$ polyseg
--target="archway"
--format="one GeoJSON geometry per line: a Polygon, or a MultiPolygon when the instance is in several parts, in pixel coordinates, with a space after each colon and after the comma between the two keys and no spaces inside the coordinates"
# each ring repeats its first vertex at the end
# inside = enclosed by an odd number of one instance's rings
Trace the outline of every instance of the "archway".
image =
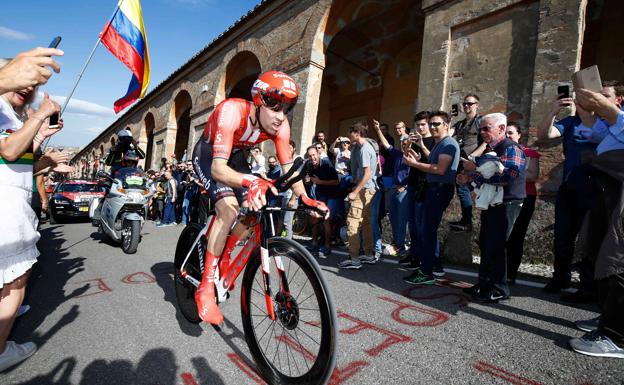
{"type": "Polygon", "coordinates": [[[251,88],[261,71],[260,63],[257,57],[252,52],[246,51],[242,51],[235,55],[226,67],[223,93],[226,98],[241,98],[251,101],[251,88]]]}
{"type": "Polygon", "coordinates": [[[174,101],[174,108],[176,127],[176,136],[174,149],[174,153],[177,160],[182,160],[188,147],[189,143],[190,125],[191,121],[190,117],[190,113],[192,106],[192,101],[188,92],[183,90],[176,97],[174,101]]]}
{"type": "Polygon", "coordinates": [[[593,65],[598,65],[602,81],[616,80],[621,82],[624,81],[624,71],[621,66],[624,61],[624,53],[619,49],[621,37],[619,24],[624,17],[624,9],[620,0],[588,0],[586,8],[585,29],[581,54],[581,68],[585,68],[593,65]]]}
{"type": "MultiPolygon", "coordinates": [[[[145,138],[145,158],[144,169],[147,170],[151,169],[152,165],[152,157],[154,141],[154,134],[155,122],[154,117],[150,112],[145,116],[144,123],[144,132],[141,136],[145,138]]],[[[142,143],[139,144],[142,145],[142,143]]]]}
{"type": "Polygon", "coordinates": [[[410,121],[414,114],[414,107],[418,88],[424,19],[420,2],[400,0],[355,2],[347,0],[335,0],[332,5],[324,33],[324,50],[326,61],[323,76],[317,116],[317,130],[325,130],[330,141],[339,135],[347,135],[349,126],[356,121],[376,119],[391,124],[396,121],[410,121]]]}

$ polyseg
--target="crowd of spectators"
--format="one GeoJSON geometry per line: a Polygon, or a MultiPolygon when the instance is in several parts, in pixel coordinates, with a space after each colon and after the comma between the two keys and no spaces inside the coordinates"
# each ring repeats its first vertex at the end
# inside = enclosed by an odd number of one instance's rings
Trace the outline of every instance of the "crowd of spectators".
{"type": "MultiPolygon", "coordinates": [[[[498,113],[480,114],[480,97],[470,93],[463,98],[463,118],[452,124],[453,116],[444,111],[422,111],[415,115],[410,128],[403,121],[394,123],[395,138],[389,134],[389,125],[376,121],[355,123],[349,129],[348,136],[337,136],[329,145],[324,131],[319,131],[304,153],[312,165],[304,181],[311,196],[324,202],[332,212],[328,221],[311,220],[312,251],[320,257],[330,257],[333,246],[347,244],[348,257],[338,263],[338,268],[359,270],[366,264],[376,264],[383,253],[397,257],[404,268],[414,270],[403,280],[410,285],[431,285],[445,273],[440,256],[439,227],[453,197],[458,196],[461,209],[458,221],[449,223],[449,230],[456,232],[473,232],[473,206],[479,209],[479,234],[477,238],[480,260],[477,283],[463,290],[477,302],[496,303],[509,299],[524,253],[524,241],[536,204],[540,153],[522,140],[528,129],[498,113]],[[381,240],[381,220],[386,214],[389,219],[392,241],[383,250],[381,240]]],[[[577,265],[581,272],[581,283],[577,292],[562,296],[562,301],[574,303],[600,302],[602,317],[577,322],[577,326],[588,333],[581,338],[570,340],[571,346],[580,353],[624,358],[621,309],[624,304],[624,269],[620,205],[621,179],[620,167],[611,163],[622,159],[624,113],[619,110],[624,96],[622,87],[606,82],[601,93],[579,90],[576,99],[558,97],[538,129],[538,139],[564,137],[564,172],[562,185],[557,196],[554,245],[555,257],[554,276],[544,290],[553,293],[569,287],[574,247],[584,217],[589,214],[591,231],[583,261],[577,265]],[[576,107],[576,114],[555,122],[561,108],[576,107]]],[[[259,148],[254,148],[248,159],[253,172],[273,180],[282,173],[273,155],[268,155],[266,164],[259,148]]],[[[271,204],[278,204],[279,197],[272,197],[271,204]]]]}

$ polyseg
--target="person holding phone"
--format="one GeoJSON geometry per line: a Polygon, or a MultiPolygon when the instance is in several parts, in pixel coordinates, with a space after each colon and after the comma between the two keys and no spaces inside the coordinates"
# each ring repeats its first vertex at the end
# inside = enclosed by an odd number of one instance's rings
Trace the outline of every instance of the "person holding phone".
{"type": "MultiPolygon", "coordinates": [[[[538,125],[537,136],[539,140],[560,139],[563,143],[563,153],[564,157],[562,181],[556,196],[553,251],[554,255],[554,270],[552,278],[544,288],[546,292],[556,293],[570,286],[571,276],[571,268],[577,236],[588,208],[591,206],[591,187],[588,163],[595,154],[597,145],[580,135],[580,128],[582,121],[578,114],[570,115],[559,120],[555,119],[563,110],[574,105],[574,100],[565,94],[565,88],[557,88],[560,92],[552,102],[550,109],[538,125]]],[[[593,276],[591,263],[585,261],[580,264],[581,275],[580,294],[575,293],[562,297],[563,300],[570,300],[574,302],[591,302],[595,296],[592,279],[586,278],[593,276]]]]}
{"type": "Polygon", "coordinates": [[[33,188],[33,153],[46,137],[53,135],[61,129],[50,129],[47,125],[48,117],[60,111],[60,106],[46,95],[36,111],[29,107],[36,94],[36,86],[29,86],[23,89],[4,93],[0,97],[0,215],[3,219],[0,223],[0,296],[0,372],[26,359],[36,351],[36,345],[31,342],[20,344],[7,340],[13,324],[17,311],[23,300],[27,281],[31,267],[37,260],[39,253],[36,246],[39,236],[37,229],[37,219],[30,205],[33,188]]]}

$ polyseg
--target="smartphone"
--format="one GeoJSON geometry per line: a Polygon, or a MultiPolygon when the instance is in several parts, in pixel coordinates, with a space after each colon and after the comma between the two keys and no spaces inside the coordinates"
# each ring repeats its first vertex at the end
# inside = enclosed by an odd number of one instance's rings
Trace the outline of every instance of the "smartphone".
{"type": "Polygon", "coordinates": [[[451,116],[458,116],[459,112],[459,105],[457,104],[453,104],[451,107],[451,116]]]}
{"type": "Polygon", "coordinates": [[[51,42],[48,47],[49,48],[57,48],[60,43],[62,39],[60,36],[56,36],[51,42]]]}
{"type": "MultiPolygon", "coordinates": [[[[59,120],[60,116],[57,112],[49,117],[49,128],[58,128],[59,124],[59,120]]],[[[61,36],[56,36],[50,43],[48,47],[51,48],[57,48],[60,43],[62,39],[61,36]]]]}
{"type": "Polygon", "coordinates": [[[570,89],[569,85],[563,85],[558,87],[557,89],[558,99],[570,98],[570,89]]]}

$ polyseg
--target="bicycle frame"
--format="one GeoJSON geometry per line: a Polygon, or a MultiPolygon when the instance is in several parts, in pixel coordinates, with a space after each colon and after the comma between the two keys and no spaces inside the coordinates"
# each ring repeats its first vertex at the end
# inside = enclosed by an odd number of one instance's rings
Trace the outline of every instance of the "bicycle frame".
{"type": "MultiPolygon", "coordinates": [[[[251,255],[257,246],[260,245],[260,253],[263,278],[265,300],[267,307],[267,312],[272,320],[276,319],[272,299],[272,293],[270,285],[270,262],[268,248],[268,238],[274,235],[273,219],[271,213],[275,211],[294,211],[298,209],[287,209],[266,207],[261,211],[250,215],[259,216],[244,245],[233,258],[227,254],[233,251],[224,249],[219,261],[228,257],[229,262],[222,272],[219,265],[216,270],[215,279],[217,292],[216,296],[219,303],[226,300],[231,287],[245,267],[251,255]],[[271,235],[266,234],[265,227],[267,219],[271,221],[271,235]]],[[[204,273],[204,262],[206,250],[202,250],[200,240],[209,233],[215,219],[214,214],[197,236],[180,269],[181,276],[195,286],[199,286],[200,282],[186,272],[185,266],[195,247],[199,248],[200,256],[200,272],[204,273]]],[[[281,257],[275,256],[275,264],[282,283],[281,291],[288,293],[289,289],[285,271],[281,257]]]]}

